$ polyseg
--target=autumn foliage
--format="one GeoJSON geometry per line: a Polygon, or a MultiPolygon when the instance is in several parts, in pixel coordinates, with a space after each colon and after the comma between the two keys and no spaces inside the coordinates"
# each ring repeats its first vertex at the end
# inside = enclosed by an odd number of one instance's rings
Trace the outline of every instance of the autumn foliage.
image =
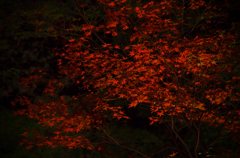
{"type": "MultiPolygon", "coordinates": [[[[158,123],[165,124],[167,129],[182,143],[184,152],[178,148],[169,156],[197,157],[197,151],[201,152],[204,158],[213,142],[206,144],[202,143],[201,124],[205,122],[220,129],[218,137],[229,135],[234,135],[235,140],[239,142],[240,118],[239,99],[240,95],[239,56],[239,48],[233,44],[238,41],[238,33],[234,26],[225,26],[229,29],[222,30],[223,20],[229,16],[220,10],[228,6],[224,3],[215,3],[201,0],[179,1],[173,1],[165,0],[148,2],[144,4],[139,1],[134,5],[125,0],[98,0],[99,8],[87,5],[78,1],[73,1],[79,16],[72,21],[78,21],[81,25],[73,25],[65,30],[68,34],[78,32],[78,36],[63,36],[68,42],[62,50],[56,48],[53,52],[58,59],[58,76],[46,79],[48,73],[41,69],[34,70],[27,78],[22,78],[22,84],[32,90],[36,89],[38,83],[45,81],[45,86],[42,97],[38,97],[34,100],[30,100],[27,96],[20,96],[14,102],[27,107],[14,113],[18,115],[26,115],[30,118],[37,119],[41,125],[52,127],[55,131],[53,135],[45,137],[41,136],[37,131],[32,131],[36,134],[32,140],[24,139],[21,143],[30,147],[35,145],[55,147],[60,145],[72,148],[81,147],[91,149],[96,147],[84,136],[78,135],[79,131],[96,129],[104,131],[113,143],[122,146],[115,139],[110,136],[104,128],[104,120],[109,117],[126,120],[131,119],[126,115],[122,107],[114,107],[108,102],[116,98],[126,98],[130,103],[128,108],[134,108],[143,104],[147,105],[153,115],[149,117],[150,125],[158,123]],[[59,92],[65,85],[60,78],[67,77],[72,83],[88,91],[70,97],[58,96],[59,92]],[[181,137],[176,126],[179,122],[188,127],[196,141],[194,151],[190,151],[188,146],[181,137]],[[104,21],[99,22],[83,13],[85,7],[93,8],[94,12],[99,10],[98,14],[104,14],[104,21]],[[108,43],[101,38],[105,33],[113,38],[122,38],[121,42],[108,43]]],[[[152,157],[151,153],[143,153],[136,151],[146,157],[152,157]]]]}

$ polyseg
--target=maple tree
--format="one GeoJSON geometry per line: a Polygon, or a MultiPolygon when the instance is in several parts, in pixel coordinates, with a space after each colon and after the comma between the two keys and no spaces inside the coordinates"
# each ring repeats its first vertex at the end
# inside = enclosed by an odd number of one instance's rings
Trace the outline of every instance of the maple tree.
{"type": "MultiPolygon", "coordinates": [[[[54,131],[53,135],[44,137],[37,132],[33,130],[34,136],[33,140],[24,139],[20,144],[27,144],[28,149],[34,145],[41,146],[45,145],[53,147],[60,145],[71,148],[78,147],[93,149],[97,147],[79,132],[83,131],[100,130],[104,132],[103,138],[115,144],[138,153],[145,157],[151,157],[155,155],[148,153],[144,153],[121,144],[108,133],[105,120],[109,117],[126,120],[130,119],[124,112],[123,107],[112,106],[109,102],[118,98],[126,98],[130,103],[128,108],[134,108],[138,106],[147,106],[153,115],[149,117],[150,124],[164,124],[171,134],[175,144],[174,151],[168,156],[194,157],[206,157],[210,147],[219,138],[233,135],[235,140],[239,143],[240,121],[239,98],[240,94],[239,87],[239,48],[233,44],[238,41],[238,31],[232,26],[226,30],[222,30],[220,26],[228,15],[220,11],[225,7],[227,2],[216,6],[213,2],[200,0],[180,1],[169,1],[165,0],[158,2],[153,1],[143,4],[139,1],[133,4],[125,0],[98,0],[99,6],[88,6],[86,2],[72,1],[78,13],[78,17],[71,21],[80,23],[80,25],[71,25],[62,37],[69,40],[62,50],[56,48],[53,52],[58,59],[59,76],[45,79],[49,74],[40,68],[34,71],[27,77],[21,80],[23,85],[33,90],[37,88],[37,84],[43,81],[47,83],[42,96],[37,98],[33,101],[26,96],[19,96],[12,104],[18,103],[27,107],[13,113],[17,115],[26,115],[30,118],[38,119],[40,125],[53,127],[54,131]],[[69,97],[57,95],[65,85],[62,80],[65,76],[77,86],[87,89],[88,93],[84,92],[69,97]],[[203,122],[220,130],[215,140],[210,141],[205,145],[202,139],[203,135],[201,129],[203,122]],[[195,141],[195,146],[191,149],[179,133],[180,128],[188,127],[195,141]],[[101,34],[109,34],[115,42],[108,43],[102,39],[101,34]],[[104,20],[97,19],[97,14],[104,14],[104,20]],[[182,143],[180,148],[177,141],[182,143]],[[92,14],[86,13],[91,10],[92,14]],[[196,153],[201,152],[201,156],[196,153]]],[[[99,151],[103,150],[104,146],[98,146],[99,151]]],[[[28,132],[24,132],[24,136],[28,137],[28,132]]],[[[65,24],[60,21],[60,26],[65,24]]]]}

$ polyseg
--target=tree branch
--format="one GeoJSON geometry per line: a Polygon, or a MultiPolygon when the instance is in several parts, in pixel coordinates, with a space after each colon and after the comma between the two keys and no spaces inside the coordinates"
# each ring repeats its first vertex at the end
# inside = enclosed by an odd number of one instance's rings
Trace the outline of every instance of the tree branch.
{"type": "Polygon", "coordinates": [[[180,119],[186,124],[193,135],[198,143],[201,151],[203,154],[204,156],[206,153],[206,148],[201,140],[201,138],[199,134],[200,131],[197,132],[195,128],[193,128],[193,127],[190,123],[190,122],[186,116],[182,113],[181,115],[180,113],[180,118],[178,119],[180,119]]]}
{"type": "Polygon", "coordinates": [[[114,144],[116,144],[127,149],[134,151],[142,155],[147,158],[151,158],[151,157],[137,150],[126,146],[121,144],[113,138],[101,127],[100,127],[108,137],[112,140],[113,140],[114,144]]]}

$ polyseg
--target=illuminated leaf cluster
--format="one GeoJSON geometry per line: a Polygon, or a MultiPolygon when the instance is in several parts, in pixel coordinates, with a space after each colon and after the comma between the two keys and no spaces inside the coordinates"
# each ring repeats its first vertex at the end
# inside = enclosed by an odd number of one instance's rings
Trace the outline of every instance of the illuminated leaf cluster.
{"type": "MultiPolygon", "coordinates": [[[[240,111],[238,106],[233,109],[226,107],[229,101],[239,102],[239,80],[239,76],[233,76],[224,85],[221,79],[224,72],[231,73],[237,62],[231,64],[225,59],[239,57],[237,53],[238,47],[231,47],[232,43],[237,40],[236,34],[228,32],[224,33],[220,30],[215,30],[214,34],[201,34],[194,36],[190,33],[198,26],[198,20],[193,26],[183,14],[187,14],[179,1],[172,1],[164,0],[160,2],[151,1],[144,5],[136,6],[130,6],[127,1],[122,1],[97,0],[103,5],[106,12],[106,20],[104,25],[93,24],[84,15],[84,9],[79,3],[75,3],[79,14],[86,23],[79,26],[74,26],[67,31],[73,31],[75,27],[79,28],[81,37],[69,39],[64,52],[56,50],[54,54],[58,57],[59,74],[66,75],[77,84],[81,85],[90,92],[82,98],[75,96],[71,98],[74,102],[67,104],[64,97],[43,102],[33,103],[26,97],[20,97],[18,101],[28,107],[26,109],[15,112],[16,115],[27,115],[31,118],[38,119],[40,124],[51,127],[56,126],[56,130],[53,137],[42,138],[36,134],[37,145],[48,145],[53,147],[57,145],[72,147],[83,147],[94,148],[86,138],[80,136],[76,137],[64,136],[64,133],[70,132],[75,133],[92,128],[102,129],[101,125],[106,111],[112,111],[113,118],[122,119],[128,119],[121,107],[115,107],[108,104],[112,97],[124,98],[130,101],[129,108],[133,108],[145,102],[154,115],[150,117],[151,123],[165,123],[167,117],[171,116],[171,121],[166,123],[177,137],[175,122],[183,122],[190,126],[190,122],[208,122],[217,126],[222,126],[229,132],[239,132],[239,123],[240,111]],[[129,45],[114,45],[104,42],[97,34],[103,32],[117,38],[122,34],[126,34],[129,45]],[[93,37],[97,38],[102,44],[94,43],[93,37]],[[225,114],[218,114],[223,109],[228,109],[225,114]],[[69,112],[69,107],[74,107],[73,112],[69,112]],[[84,109],[85,104],[90,109],[84,109]],[[230,116],[233,121],[229,121],[230,116]]],[[[188,9],[193,11],[204,8],[201,16],[196,19],[200,20],[206,19],[197,27],[203,30],[207,29],[212,21],[211,16],[216,16],[217,7],[212,4],[193,0],[188,3],[188,9]]],[[[44,94],[48,97],[56,95],[56,87],[63,84],[56,79],[48,81],[44,94]]],[[[32,82],[41,80],[41,75],[33,74],[21,82],[28,87],[32,82]]],[[[201,130],[194,124],[190,128],[201,130]]],[[[198,142],[203,153],[207,151],[201,148],[202,143],[198,142]]],[[[177,151],[168,156],[174,157],[177,151]]],[[[188,151],[188,156],[192,154],[188,151]]]]}

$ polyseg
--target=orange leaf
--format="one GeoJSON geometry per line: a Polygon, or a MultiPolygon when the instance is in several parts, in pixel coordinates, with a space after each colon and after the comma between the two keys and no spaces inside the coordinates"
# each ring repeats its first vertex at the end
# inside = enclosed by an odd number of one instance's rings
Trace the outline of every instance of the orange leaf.
{"type": "Polygon", "coordinates": [[[177,153],[173,153],[170,155],[168,156],[172,157],[175,156],[178,152],[177,153]]]}
{"type": "Polygon", "coordinates": [[[74,39],[71,39],[67,41],[71,42],[74,42],[76,40],[74,39]]]}

